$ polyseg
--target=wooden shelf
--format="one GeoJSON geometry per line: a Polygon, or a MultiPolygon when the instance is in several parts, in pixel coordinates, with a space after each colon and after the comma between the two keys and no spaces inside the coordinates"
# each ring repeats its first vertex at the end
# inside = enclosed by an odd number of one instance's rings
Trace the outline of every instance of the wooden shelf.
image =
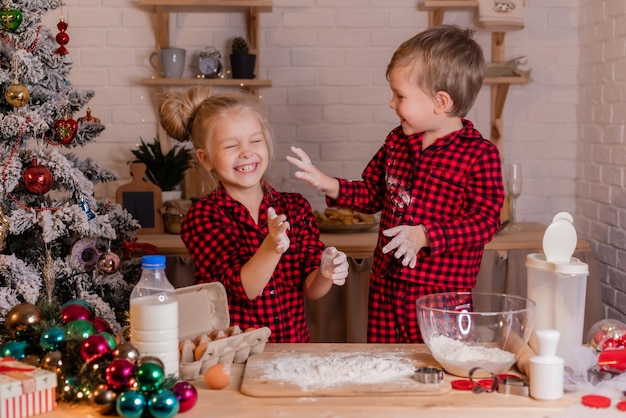
{"type": "Polygon", "coordinates": [[[141,5],[172,7],[272,7],[272,0],[140,0],[141,5]]]}
{"type": "MultiPolygon", "coordinates": [[[[219,11],[226,12],[233,8],[242,10],[246,15],[246,21],[247,31],[246,35],[250,53],[255,54],[259,57],[259,9],[271,9],[272,5],[272,0],[140,0],[140,4],[144,6],[154,6],[157,17],[156,31],[157,45],[157,49],[170,47],[170,12],[189,11],[201,11],[209,9],[222,9],[219,11]]],[[[259,74],[259,59],[257,58],[256,63],[255,74],[259,74]]]]}
{"type": "Polygon", "coordinates": [[[428,0],[420,3],[420,7],[425,10],[428,10],[429,18],[429,27],[440,25],[443,23],[443,20],[446,9],[478,8],[478,0],[428,0]]]}
{"type": "Polygon", "coordinates": [[[153,78],[145,78],[140,80],[141,84],[152,86],[193,86],[200,85],[224,87],[237,87],[246,88],[271,87],[272,83],[271,80],[253,79],[230,79],[224,78],[214,79],[192,78],[183,78],[179,79],[155,77],[153,78]]]}

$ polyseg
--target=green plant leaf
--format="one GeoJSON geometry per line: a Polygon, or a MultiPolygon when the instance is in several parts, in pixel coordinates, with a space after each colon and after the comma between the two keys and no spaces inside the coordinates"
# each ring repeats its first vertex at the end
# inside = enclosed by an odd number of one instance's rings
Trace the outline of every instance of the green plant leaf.
{"type": "Polygon", "coordinates": [[[168,153],[163,154],[159,139],[156,137],[152,143],[147,143],[140,139],[141,142],[137,149],[131,151],[135,157],[134,161],[146,163],[146,171],[145,176],[147,180],[159,186],[164,191],[170,191],[183,182],[186,170],[190,167],[192,158],[191,152],[183,147],[172,147],[168,153]]]}

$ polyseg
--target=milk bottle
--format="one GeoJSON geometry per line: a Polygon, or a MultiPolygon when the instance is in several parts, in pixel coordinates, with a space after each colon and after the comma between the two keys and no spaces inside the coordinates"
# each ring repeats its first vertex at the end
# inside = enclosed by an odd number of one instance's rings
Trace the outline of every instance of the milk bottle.
{"type": "Polygon", "coordinates": [[[130,337],[132,345],[138,350],[141,356],[156,356],[163,362],[166,375],[178,375],[179,362],[178,341],[178,303],[175,290],[167,278],[165,272],[165,256],[157,255],[142,256],[142,273],[140,279],[132,291],[130,298],[130,337]]]}

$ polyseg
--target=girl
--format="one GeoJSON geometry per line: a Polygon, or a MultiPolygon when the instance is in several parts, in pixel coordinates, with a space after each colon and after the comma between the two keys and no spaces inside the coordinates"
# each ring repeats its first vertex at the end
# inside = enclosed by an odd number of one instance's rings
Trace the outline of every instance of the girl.
{"type": "Polygon", "coordinates": [[[309,342],[303,295],[312,300],[320,298],[328,292],[333,284],[344,285],[348,272],[348,263],[345,254],[332,247],[324,249],[312,210],[307,200],[300,194],[278,192],[262,179],[272,157],[272,137],[259,101],[255,96],[242,92],[212,95],[209,89],[197,87],[185,92],[171,92],[160,107],[161,123],[168,135],[180,141],[192,140],[198,160],[209,176],[213,190],[192,206],[181,225],[181,237],[194,261],[196,269],[196,283],[221,281],[227,289],[231,322],[243,328],[268,326],[272,332],[269,342],[309,342]]]}

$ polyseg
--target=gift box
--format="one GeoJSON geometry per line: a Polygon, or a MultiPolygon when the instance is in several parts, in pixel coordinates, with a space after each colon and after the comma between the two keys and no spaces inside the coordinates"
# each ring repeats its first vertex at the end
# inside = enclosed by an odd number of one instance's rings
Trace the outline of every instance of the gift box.
{"type": "MultiPolygon", "coordinates": [[[[226,290],[221,282],[211,282],[176,289],[177,294],[179,313],[179,339],[181,343],[195,339],[199,336],[210,334],[214,331],[226,331],[230,324],[227,296],[226,290]]],[[[181,358],[179,370],[179,378],[189,380],[195,379],[204,374],[209,367],[218,363],[245,363],[249,356],[262,352],[271,333],[270,328],[263,327],[212,341],[207,344],[206,349],[200,357],[194,361],[185,361],[181,358]]]]}
{"type": "Polygon", "coordinates": [[[31,366],[13,359],[0,359],[0,418],[25,418],[51,411],[56,405],[56,395],[57,377],[54,372],[31,366]]]}

